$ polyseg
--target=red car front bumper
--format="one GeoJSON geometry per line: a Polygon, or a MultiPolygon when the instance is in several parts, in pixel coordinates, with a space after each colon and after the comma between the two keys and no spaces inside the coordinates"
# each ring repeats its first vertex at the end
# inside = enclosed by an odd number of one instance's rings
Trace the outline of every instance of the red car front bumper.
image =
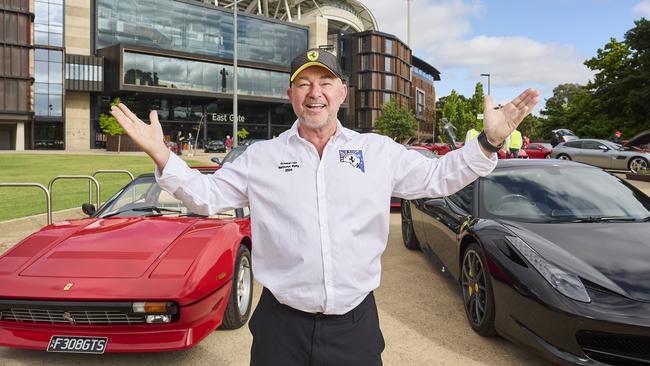
{"type": "Polygon", "coordinates": [[[180,320],[167,324],[142,324],[126,326],[122,325],[118,326],[68,325],[42,323],[34,323],[7,321],[0,320],[0,346],[4,346],[42,350],[47,350],[48,344],[52,336],[67,336],[108,337],[106,352],[148,352],[177,350],[189,348],[197,344],[221,324],[224,312],[227,305],[231,286],[227,285],[222,287],[205,298],[193,304],[180,307],[180,320]]]}

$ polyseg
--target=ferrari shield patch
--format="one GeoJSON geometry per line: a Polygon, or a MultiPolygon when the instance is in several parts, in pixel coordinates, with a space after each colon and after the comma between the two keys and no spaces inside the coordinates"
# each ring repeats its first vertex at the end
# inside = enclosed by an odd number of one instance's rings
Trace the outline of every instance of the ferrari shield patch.
{"type": "Polygon", "coordinates": [[[340,162],[344,163],[348,163],[354,167],[359,169],[365,173],[365,170],[363,157],[362,150],[339,150],[340,162]]]}

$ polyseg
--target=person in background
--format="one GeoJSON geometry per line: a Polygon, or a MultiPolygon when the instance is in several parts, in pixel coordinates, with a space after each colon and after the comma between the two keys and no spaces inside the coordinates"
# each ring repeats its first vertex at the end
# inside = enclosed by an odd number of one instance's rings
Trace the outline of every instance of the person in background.
{"type": "Polygon", "coordinates": [[[183,145],[185,138],[183,135],[183,132],[179,130],[177,133],[175,141],[177,145],[177,153],[178,155],[182,155],[183,145]]]}
{"type": "Polygon", "coordinates": [[[522,135],[520,131],[516,129],[511,133],[510,137],[509,146],[510,154],[512,158],[518,158],[519,154],[519,150],[522,148],[523,142],[522,135]]]}
{"type": "Polygon", "coordinates": [[[233,141],[229,135],[227,135],[225,140],[226,152],[230,152],[232,150],[233,146],[233,141]]]}
{"type": "Polygon", "coordinates": [[[553,132],[551,139],[550,138],[550,143],[552,147],[553,147],[557,146],[560,142],[561,140],[559,135],[557,132],[553,132]]]}
{"type": "Polygon", "coordinates": [[[524,136],[523,139],[523,144],[522,148],[526,148],[530,145],[531,141],[529,137],[528,136],[524,136]]]}
{"type": "Polygon", "coordinates": [[[471,129],[467,131],[465,140],[465,144],[468,144],[471,140],[479,135],[479,131],[476,130],[476,127],[473,123],[471,126],[471,129]]]}
{"type": "Polygon", "coordinates": [[[615,131],[614,135],[610,140],[615,143],[620,144],[621,142],[621,140],[622,132],[618,130],[616,131],[615,131]]]}
{"type": "MultiPolygon", "coordinates": [[[[510,135],[508,135],[505,140],[502,147],[501,148],[502,154],[503,152],[504,159],[509,159],[510,157],[510,152],[509,148],[510,142],[510,135]]],[[[499,157],[500,159],[500,155],[498,155],[499,157]]]]}

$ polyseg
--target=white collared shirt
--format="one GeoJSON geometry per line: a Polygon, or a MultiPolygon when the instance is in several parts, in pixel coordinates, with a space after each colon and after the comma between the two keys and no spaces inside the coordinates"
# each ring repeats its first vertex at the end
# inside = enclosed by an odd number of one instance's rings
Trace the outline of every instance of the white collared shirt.
{"type": "Polygon", "coordinates": [[[358,133],[338,125],[336,134],[330,138],[320,159],[315,146],[299,136],[296,122],[293,127],[274,139],[253,144],[234,162],[226,164],[214,174],[207,176],[189,168],[181,159],[171,153],[162,175],[157,169],[156,177],[160,186],[180,199],[196,213],[210,214],[229,209],[250,206],[253,245],[252,256],[254,275],[263,286],[268,288],[281,303],[303,311],[342,314],[352,309],[380,284],[381,266],[380,258],[386,247],[389,230],[391,195],[408,199],[443,196],[454,193],[479,177],[489,174],[496,165],[496,153],[490,159],[483,155],[476,138],[459,150],[450,152],[440,159],[428,159],[382,135],[358,133]]]}

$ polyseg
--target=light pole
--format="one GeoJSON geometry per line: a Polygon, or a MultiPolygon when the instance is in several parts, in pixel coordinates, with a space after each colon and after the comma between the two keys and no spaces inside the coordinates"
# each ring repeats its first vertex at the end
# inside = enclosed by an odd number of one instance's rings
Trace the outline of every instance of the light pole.
{"type": "Polygon", "coordinates": [[[488,95],[490,95],[490,74],[488,73],[481,73],[480,76],[485,76],[487,77],[488,87],[488,95]]]}
{"type": "Polygon", "coordinates": [[[238,38],[237,29],[238,25],[237,21],[238,5],[238,0],[233,1],[233,46],[234,44],[233,53],[233,138],[232,136],[233,143],[233,147],[238,147],[238,134],[237,136],[238,128],[238,87],[237,83],[238,51],[238,44],[237,46],[238,38]]]}

